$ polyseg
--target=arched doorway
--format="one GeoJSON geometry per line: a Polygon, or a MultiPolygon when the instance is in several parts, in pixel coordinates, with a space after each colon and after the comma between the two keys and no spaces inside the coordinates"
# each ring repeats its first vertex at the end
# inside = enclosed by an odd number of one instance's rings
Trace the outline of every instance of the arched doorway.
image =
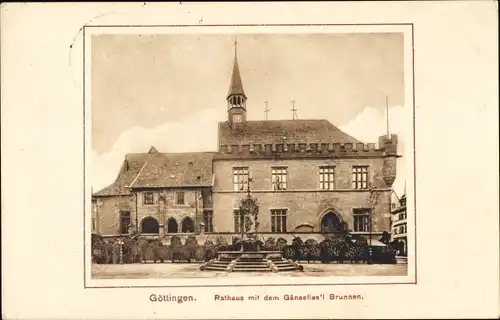
{"type": "Polygon", "coordinates": [[[190,233],[194,232],[194,223],[192,219],[188,217],[186,217],[182,222],[182,233],[190,233]]]}
{"type": "Polygon", "coordinates": [[[344,227],[340,217],[335,213],[332,211],[328,211],[323,217],[321,221],[321,231],[324,233],[342,232],[344,227]]]}
{"type": "Polygon", "coordinates": [[[144,233],[151,233],[156,234],[154,233],[159,233],[159,226],[158,222],[155,218],[151,217],[147,217],[143,219],[141,223],[141,232],[144,233]]]}
{"type": "Polygon", "coordinates": [[[167,233],[177,233],[178,231],[178,225],[175,219],[173,218],[169,218],[167,224],[167,233]]]}

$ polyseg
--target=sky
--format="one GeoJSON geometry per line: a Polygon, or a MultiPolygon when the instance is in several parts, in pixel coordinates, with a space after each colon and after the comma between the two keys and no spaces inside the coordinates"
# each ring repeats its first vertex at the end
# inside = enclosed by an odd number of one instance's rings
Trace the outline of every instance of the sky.
{"type": "MultiPolygon", "coordinates": [[[[235,35],[180,34],[122,35],[93,35],[91,41],[91,68],[92,140],[91,185],[97,190],[113,182],[126,153],[146,152],[152,144],[161,152],[216,151],[217,122],[227,120],[225,99],[228,92],[235,50],[235,35]]],[[[248,120],[264,120],[265,101],[268,101],[268,120],[292,119],[291,103],[294,99],[299,119],[326,119],[354,137],[365,142],[377,142],[379,136],[386,132],[386,95],[388,100],[391,133],[407,134],[400,120],[409,111],[404,108],[404,66],[403,33],[372,34],[236,34],[238,63],[247,100],[248,120]]],[[[398,177],[394,189],[401,192],[405,180],[398,177]]],[[[400,150],[412,140],[400,139],[400,150]]]]}

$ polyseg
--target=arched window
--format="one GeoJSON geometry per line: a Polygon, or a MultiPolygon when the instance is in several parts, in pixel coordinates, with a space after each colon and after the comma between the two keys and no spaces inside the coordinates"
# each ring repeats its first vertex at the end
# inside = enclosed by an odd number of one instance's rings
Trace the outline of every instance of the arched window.
{"type": "Polygon", "coordinates": [[[182,222],[182,233],[190,233],[194,232],[194,223],[192,219],[188,217],[186,217],[182,222]]]}
{"type": "Polygon", "coordinates": [[[169,218],[167,224],[167,233],[177,233],[178,231],[178,225],[175,219],[173,218],[169,218]]]}
{"type": "Polygon", "coordinates": [[[330,211],[324,215],[321,221],[321,229],[323,233],[328,233],[345,231],[343,229],[343,225],[341,220],[337,214],[331,211],[330,211]]]}
{"type": "Polygon", "coordinates": [[[296,232],[312,232],[314,231],[314,227],[312,225],[306,224],[301,224],[295,227],[295,229],[296,232]]]}
{"type": "Polygon", "coordinates": [[[155,218],[151,217],[147,217],[143,219],[141,223],[141,232],[144,233],[159,233],[159,226],[158,222],[155,218]]]}

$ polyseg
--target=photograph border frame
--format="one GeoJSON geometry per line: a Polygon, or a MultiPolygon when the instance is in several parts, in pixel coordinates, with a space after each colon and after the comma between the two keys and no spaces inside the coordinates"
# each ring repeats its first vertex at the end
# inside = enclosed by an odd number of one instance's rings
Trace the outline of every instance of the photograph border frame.
{"type": "Polygon", "coordinates": [[[416,159],[416,119],[415,115],[416,107],[415,103],[416,99],[415,88],[415,60],[414,37],[414,24],[401,22],[399,23],[375,23],[329,24],[325,23],[315,24],[216,24],[181,24],[177,25],[159,24],[154,24],[150,25],[142,24],[135,25],[131,24],[127,24],[119,25],[115,24],[105,25],[84,25],[81,30],[83,35],[83,91],[83,177],[83,278],[83,289],[96,289],[143,288],[208,288],[212,287],[216,288],[231,287],[280,287],[341,286],[356,286],[365,285],[369,286],[384,285],[416,285],[418,282],[418,264],[417,235],[416,228],[417,230],[416,175],[417,170],[416,159]],[[138,285],[88,286],[87,281],[87,263],[89,263],[87,256],[87,212],[87,201],[86,166],[86,145],[87,141],[86,136],[86,37],[86,29],[97,28],[143,28],[166,27],[170,28],[215,27],[231,27],[235,28],[242,27],[320,27],[323,26],[332,27],[353,26],[411,26],[411,51],[412,107],[412,123],[413,127],[411,131],[413,136],[412,146],[413,162],[413,225],[414,231],[413,242],[414,253],[413,257],[414,269],[414,278],[412,282],[391,282],[369,283],[311,283],[275,284],[211,284],[189,285],[138,285]]]}

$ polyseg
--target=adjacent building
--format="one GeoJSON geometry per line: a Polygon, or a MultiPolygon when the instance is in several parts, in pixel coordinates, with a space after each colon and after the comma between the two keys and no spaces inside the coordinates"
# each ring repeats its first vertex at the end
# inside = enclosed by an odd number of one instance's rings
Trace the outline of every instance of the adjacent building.
{"type": "Polygon", "coordinates": [[[399,255],[406,256],[407,254],[408,243],[407,240],[407,216],[406,197],[405,193],[393,207],[391,214],[392,214],[392,222],[391,226],[392,230],[392,240],[399,242],[399,255]]]}
{"type": "Polygon", "coordinates": [[[128,154],[121,167],[117,178],[114,183],[94,194],[92,203],[97,232],[102,235],[123,235],[132,232],[137,232],[147,236],[154,236],[179,233],[199,233],[205,219],[209,221],[205,226],[210,232],[212,211],[212,197],[211,190],[215,179],[212,169],[214,153],[207,152],[191,153],[160,153],[152,146],[148,153],[140,154],[128,154]]]}
{"type": "Polygon", "coordinates": [[[176,234],[214,234],[232,236],[240,233],[238,202],[249,191],[259,202],[259,233],[269,236],[290,238],[300,234],[321,236],[345,231],[379,238],[383,231],[391,232],[391,187],[396,177],[397,147],[397,135],[383,135],[378,140],[378,146],[374,143],[366,144],[343,132],[328,121],[323,119],[255,121],[247,120],[247,98],[235,55],[229,92],[226,97],[227,119],[218,123],[218,149],[213,152],[185,153],[160,153],[153,147],[146,153],[126,155],[117,178],[111,185],[93,194],[93,217],[97,234],[113,236],[134,232],[147,236],[168,236],[176,234]]]}

